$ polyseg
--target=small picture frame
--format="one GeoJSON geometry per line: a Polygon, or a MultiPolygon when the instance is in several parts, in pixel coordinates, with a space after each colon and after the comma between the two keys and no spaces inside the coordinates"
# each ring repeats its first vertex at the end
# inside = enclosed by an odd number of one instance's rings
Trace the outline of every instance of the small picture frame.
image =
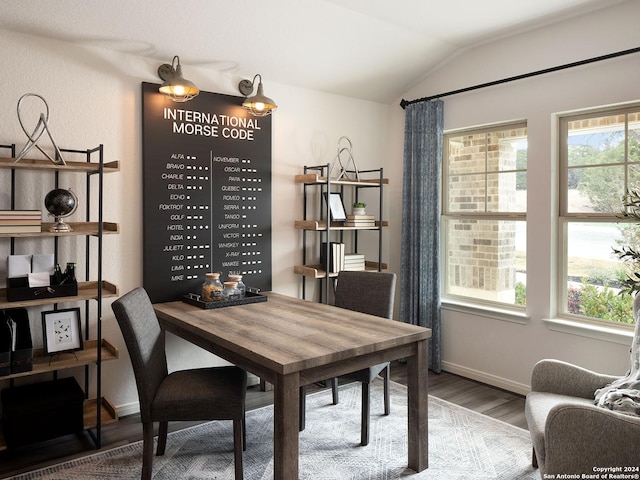
{"type": "Polygon", "coordinates": [[[328,207],[330,214],[330,219],[334,221],[346,221],[347,218],[344,206],[342,201],[342,197],[340,193],[331,193],[327,194],[325,191],[324,195],[326,200],[328,197],[328,207]]]}
{"type": "Polygon", "coordinates": [[[50,311],[42,311],[42,321],[44,352],[45,355],[51,355],[66,352],[71,352],[83,349],[83,342],[81,330],[81,324],[80,307],[64,309],[50,311]]]}

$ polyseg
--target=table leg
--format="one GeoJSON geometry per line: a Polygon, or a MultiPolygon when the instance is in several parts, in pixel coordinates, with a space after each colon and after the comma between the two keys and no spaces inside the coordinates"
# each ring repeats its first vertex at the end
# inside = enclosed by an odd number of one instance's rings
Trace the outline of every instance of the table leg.
{"type": "Polygon", "coordinates": [[[416,343],[416,355],[407,358],[408,409],[408,467],[419,473],[428,467],[428,339],[416,343]]]}
{"type": "Polygon", "coordinates": [[[274,385],[274,480],[298,480],[299,443],[299,377],[296,373],[290,375],[278,376],[274,385]]]}

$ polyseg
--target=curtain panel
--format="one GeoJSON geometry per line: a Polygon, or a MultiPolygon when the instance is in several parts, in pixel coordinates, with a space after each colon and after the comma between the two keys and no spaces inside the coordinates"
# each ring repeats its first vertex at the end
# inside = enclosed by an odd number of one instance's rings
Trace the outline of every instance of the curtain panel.
{"type": "Polygon", "coordinates": [[[440,309],[440,223],[443,123],[443,102],[439,100],[408,104],[405,111],[402,211],[402,228],[400,317],[403,321],[432,329],[432,337],[429,342],[429,368],[438,373],[441,371],[441,357],[440,334],[441,330],[440,309]]]}

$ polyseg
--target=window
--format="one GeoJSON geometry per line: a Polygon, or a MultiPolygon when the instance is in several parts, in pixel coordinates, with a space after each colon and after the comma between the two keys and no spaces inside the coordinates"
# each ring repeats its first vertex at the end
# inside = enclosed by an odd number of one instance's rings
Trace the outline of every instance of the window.
{"type": "Polygon", "coordinates": [[[622,199],[628,188],[640,188],[640,106],[595,111],[560,118],[560,161],[561,169],[560,194],[560,219],[562,270],[559,274],[560,282],[559,313],[580,319],[624,323],[633,323],[631,296],[618,294],[626,274],[625,266],[613,252],[613,248],[618,248],[624,245],[640,248],[637,226],[621,221],[620,214],[623,210],[622,199]]]}
{"type": "Polygon", "coordinates": [[[515,306],[525,304],[526,261],[527,129],[525,122],[477,129],[451,132],[444,135],[443,150],[443,206],[442,217],[443,247],[443,296],[476,302],[515,306]]]}

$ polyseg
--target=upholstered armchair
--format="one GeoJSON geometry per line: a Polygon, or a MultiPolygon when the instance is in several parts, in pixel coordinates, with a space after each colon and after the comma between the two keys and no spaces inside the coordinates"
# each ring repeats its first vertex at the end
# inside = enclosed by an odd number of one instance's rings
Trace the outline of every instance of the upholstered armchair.
{"type": "Polygon", "coordinates": [[[525,413],[533,444],[533,467],[539,467],[541,476],[557,474],[594,474],[594,468],[619,467],[637,467],[640,463],[640,416],[628,415],[594,405],[594,392],[621,377],[600,374],[564,362],[553,360],[542,360],[534,366],[531,383],[531,392],[527,395],[525,413]]]}

